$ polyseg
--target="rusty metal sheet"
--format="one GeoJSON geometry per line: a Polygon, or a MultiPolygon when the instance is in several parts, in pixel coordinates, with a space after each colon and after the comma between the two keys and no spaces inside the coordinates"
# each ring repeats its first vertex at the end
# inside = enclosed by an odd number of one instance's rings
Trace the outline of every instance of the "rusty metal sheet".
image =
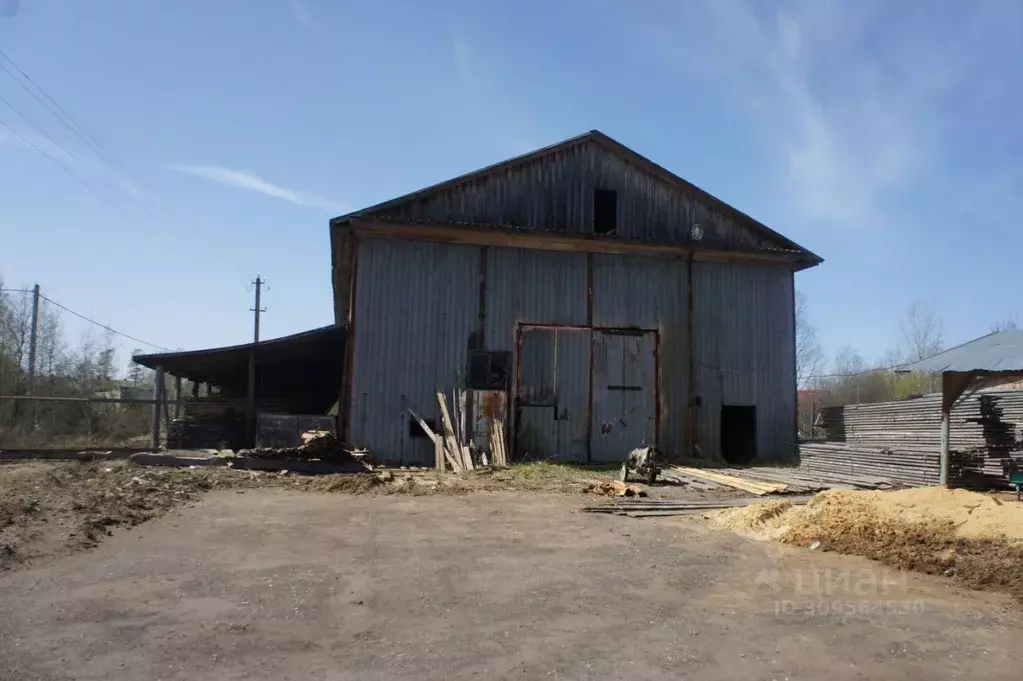
{"type": "Polygon", "coordinates": [[[507,412],[507,393],[502,390],[472,390],[472,415],[473,423],[471,436],[473,443],[478,451],[491,452],[490,436],[490,423],[497,423],[506,424],[507,412]]]}

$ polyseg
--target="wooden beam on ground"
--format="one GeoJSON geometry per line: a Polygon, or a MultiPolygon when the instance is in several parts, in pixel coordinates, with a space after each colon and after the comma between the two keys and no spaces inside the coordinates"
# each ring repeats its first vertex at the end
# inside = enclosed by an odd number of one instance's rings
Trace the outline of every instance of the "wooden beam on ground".
{"type": "Polygon", "coordinates": [[[782,492],[786,490],[788,486],[781,483],[763,483],[715,472],[705,469],[686,467],[674,466],[669,468],[683,475],[712,482],[717,484],[735,488],[757,495],[782,492]]]}

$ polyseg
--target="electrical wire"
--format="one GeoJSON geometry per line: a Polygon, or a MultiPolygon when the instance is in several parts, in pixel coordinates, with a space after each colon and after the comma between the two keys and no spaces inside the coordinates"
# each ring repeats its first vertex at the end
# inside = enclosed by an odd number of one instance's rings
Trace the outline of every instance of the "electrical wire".
{"type": "Polygon", "coordinates": [[[40,103],[66,127],[81,140],[105,159],[111,165],[116,164],[128,175],[137,181],[138,179],[124,164],[106,150],[104,146],[90,133],[62,106],[37,83],[2,50],[0,50],[0,58],[5,60],[29,83],[37,90],[32,90],[9,69],[0,62],[0,70],[4,71],[40,103]]]}
{"type": "MultiPolygon", "coordinates": [[[[52,144],[68,156],[74,159],[89,171],[93,172],[103,182],[122,198],[137,208],[148,213],[148,208],[133,199],[101,174],[97,172],[83,159],[77,154],[62,145],[9,101],[0,94],[0,101],[12,110],[30,126],[43,136],[52,144]]],[[[9,130],[11,128],[5,125],[9,130]]],[[[150,217],[154,217],[151,213],[150,217]]]]}
{"type": "MultiPolygon", "coordinates": [[[[173,221],[180,221],[181,218],[165,208],[155,196],[147,190],[138,177],[121,161],[115,156],[93,135],[82,125],[40,85],[33,80],[8,54],[0,50],[0,59],[6,60],[22,77],[23,81],[0,61],[0,70],[5,72],[59,121],[65,127],[102,158],[107,165],[116,172],[121,172],[134,182],[128,182],[133,188],[148,199],[161,214],[173,221]],[[24,81],[30,83],[34,90],[27,85],[24,81]]],[[[51,141],[71,156],[77,158],[73,153],[69,152],[56,142],[10,103],[5,102],[51,141]]],[[[123,196],[122,192],[98,173],[96,174],[113,189],[123,196]]],[[[142,210],[149,210],[129,197],[124,197],[142,210]]]]}
{"type": "Polygon", "coordinates": [[[110,332],[136,342],[168,352],[172,352],[169,348],[149,342],[114,329],[109,326],[96,321],[59,303],[44,295],[40,294],[40,298],[73,315],[83,320],[98,326],[110,332]]]}

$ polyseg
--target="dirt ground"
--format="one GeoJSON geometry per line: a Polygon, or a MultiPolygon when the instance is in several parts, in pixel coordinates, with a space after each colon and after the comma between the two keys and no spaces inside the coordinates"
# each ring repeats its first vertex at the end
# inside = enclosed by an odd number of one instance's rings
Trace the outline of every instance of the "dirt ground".
{"type": "Polygon", "coordinates": [[[117,531],[94,548],[0,574],[0,679],[424,679],[478,678],[665,679],[805,679],[960,678],[1017,679],[1023,618],[1009,597],[957,590],[948,579],[892,571],[867,560],[748,540],[691,518],[640,519],[579,513],[579,496],[513,492],[460,495],[345,495],[272,489],[218,489],[143,526],[117,531]]]}
{"type": "MultiPolygon", "coordinates": [[[[610,480],[611,470],[587,469],[569,466],[534,463],[498,470],[485,469],[461,475],[438,475],[432,471],[387,470],[371,474],[306,476],[215,468],[173,468],[138,466],[122,460],[87,462],[28,461],[0,464],[0,570],[15,568],[47,558],[94,547],[117,527],[130,527],[159,516],[171,509],[193,501],[212,489],[285,489],[301,491],[385,495],[456,495],[489,491],[517,491],[579,494],[591,481],[610,480]]],[[[707,498],[708,494],[671,485],[641,486],[652,496],[707,498]]],[[[737,492],[715,492],[714,497],[737,496],[737,492]]]]}

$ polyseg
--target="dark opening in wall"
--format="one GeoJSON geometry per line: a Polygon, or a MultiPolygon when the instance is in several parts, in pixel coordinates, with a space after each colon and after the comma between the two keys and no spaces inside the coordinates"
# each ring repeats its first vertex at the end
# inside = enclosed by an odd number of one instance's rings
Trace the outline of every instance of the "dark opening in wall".
{"type": "Polygon", "coordinates": [[[617,227],[617,191],[598,189],[594,191],[594,209],[593,232],[596,234],[611,234],[615,232],[617,227]]]}
{"type": "Polygon", "coordinates": [[[720,446],[722,456],[727,463],[738,465],[750,464],[756,457],[756,406],[722,405],[720,423],[720,446]]]}
{"type": "MultiPolygon", "coordinates": [[[[408,421],[409,429],[408,436],[411,438],[424,438],[429,436],[427,434],[422,428],[417,420],[411,417],[408,421]]],[[[433,433],[439,433],[435,419],[424,418],[423,420],[431,430],[433,433]]]]}
{"type": "Polygon", "coordinates": [[[467,388],[478,390],[508,390],[510,382],[511,362],[511,351],[494,351],[470,350],[468,357],[467,388]]]}

